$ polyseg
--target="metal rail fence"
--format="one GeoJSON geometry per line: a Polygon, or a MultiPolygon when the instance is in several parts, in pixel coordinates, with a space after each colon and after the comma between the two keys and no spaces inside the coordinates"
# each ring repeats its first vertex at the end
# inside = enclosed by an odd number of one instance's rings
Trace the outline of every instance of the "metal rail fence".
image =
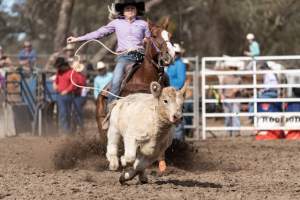
{"type": "Polygon", "coordinates": [[[300,64],[300,56],[261,56],[259,57],[206,57],[202,58],[201,82],[202,116],[202,139],[206,140],[208,131],[226,131],[233,130],[252,131],[254,132],[266,128],[269,130],[298,130],[300,129],[299,125],[293,127],[284,125],[280,125],[275,127],[261,127],[262,123],[258,124],[261,117],[273,117],[286,118],[290,116],[300,116],[300,112],[258,112],[258,104],[266,102],[270,103],[275,102],[283,103],[294,102],[300,102],[300,98],[289,97],[271,98],[273,99],[265,98],[258,98],[258,90],[262,88],[288,89],[295,88],[300,88],[300,83],[288,83],[271,86],[269,85],[260,84],[258,80],[258,76],[270,73],[287,75],[291,74],[300,76],[300,70],[298,69],[260,70],[257,63],[264,61],[271,61],[282,62],[293,61],[299,68],[300,64]],[[218,103],[218,99],[208,98],[206,92],[210,89],[214,89],[218,90],[223,89],[249,89],[253,91],[253,97],[246,98],[226,99],[222,99],[220,103],[253,103],[254,107],[254,112],[226,113],[207,113],[206,108],[207,104],[218,103]],[[254,117],[254,123],[249,126],[232,127],[218,126],[210,126],[206,123],[208,118],[223,118],[225,117],[254,117]],[[230,75],[248,76],[252,77],[252,83],[247,84],[231,85],[211,84],[207,81],[208,77],[217,76],[225,76],[230,75]],[[236,71],[220,70],[209,69],[209,66],[213,66],[217,62],[223,62],[225,61],[236,62],[240,61],[249,62],[252,69],[248,69],[236,71]]]}

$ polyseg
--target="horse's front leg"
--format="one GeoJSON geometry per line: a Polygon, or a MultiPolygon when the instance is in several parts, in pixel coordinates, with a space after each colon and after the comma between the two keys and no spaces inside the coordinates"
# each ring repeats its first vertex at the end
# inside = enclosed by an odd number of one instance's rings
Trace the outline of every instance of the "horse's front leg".
{"type": "Polygon", "coordinates": [[[105,119],[106,115],[106,101],[105,97],[100,94],[99,93],[96,103],[96,119],[98,127],[99,137],[100,135],[100,141],[103,146],[106,145],[107,141],[107,134],[106,136],[107,128],[109,127],[103,127],[103,120],[105,119]]]}

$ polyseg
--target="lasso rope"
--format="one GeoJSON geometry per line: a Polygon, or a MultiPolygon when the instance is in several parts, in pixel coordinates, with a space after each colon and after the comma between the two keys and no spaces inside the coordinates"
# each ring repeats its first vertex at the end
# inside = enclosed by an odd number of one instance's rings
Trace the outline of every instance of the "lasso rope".
{"type": "MultiPolygon", "coordinates": [[[[85,42],[81,45],[79,46],[74,55],[74,57],[78,58],[78,64],[80,64],[80,57],[81,56],[77,55],[80,50],[87,44],[91,42],[96,42],[101,45],[108,51],[113,54],[119,56],[117,55],[121,55],[126,53],[130,50],[125,51],[121,53],[115,52],[113,51],[103,43],[101,41],[93,39],[92,39],[85,42]]],[[[119,96],[109,91],[103,89],[99,89],[94,87],[84,86],[76,84],[73,80],[73,74],[75,70],[73,67],[71,74],[71,83],[75,86],[79,88],[86,89],[96,90],[100,92],[105,92],[117,98],[125,98],[120,96],[119,96]]]]}

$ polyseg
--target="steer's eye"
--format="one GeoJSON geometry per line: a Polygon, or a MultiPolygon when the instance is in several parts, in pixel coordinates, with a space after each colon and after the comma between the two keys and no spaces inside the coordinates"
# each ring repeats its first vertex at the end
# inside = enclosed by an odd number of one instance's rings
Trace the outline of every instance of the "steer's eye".
{"type": "Polygon", "coordinates": [[[164,100],[162,101],[166,104],[168,104],[168,100],[164,100]]]}

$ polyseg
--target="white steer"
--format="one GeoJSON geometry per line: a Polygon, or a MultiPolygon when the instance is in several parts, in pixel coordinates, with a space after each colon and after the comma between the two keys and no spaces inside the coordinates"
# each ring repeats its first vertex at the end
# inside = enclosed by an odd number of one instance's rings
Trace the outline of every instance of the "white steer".
{"type": "Polygon", "coordinates": [[[165,150],[171,145],[175,125],[182,117],[182,108],[186,89],[186,85],[179,91],[177,91],[171,87],[161,89],[160,85],[156,82],[152,82],[150,88],[151,90],[151,94],[134,94],[117,101],[112,109],[110,117],[110,123],[108,131],[108,135],[107,152],[106,156],[110,164],[109,165],[110,170],[116,170],[119,168],[118,147],[120,139],[123,139],[124,147],[124,155],[120,157],[123,168],[129,164],[133,167],[128,171],[122,173],[119,181],[122,184],[138,175],[140,183],[147,183],[148,181],[145,171],[147,167],[160,158],[164,157],[165,150]]]}

